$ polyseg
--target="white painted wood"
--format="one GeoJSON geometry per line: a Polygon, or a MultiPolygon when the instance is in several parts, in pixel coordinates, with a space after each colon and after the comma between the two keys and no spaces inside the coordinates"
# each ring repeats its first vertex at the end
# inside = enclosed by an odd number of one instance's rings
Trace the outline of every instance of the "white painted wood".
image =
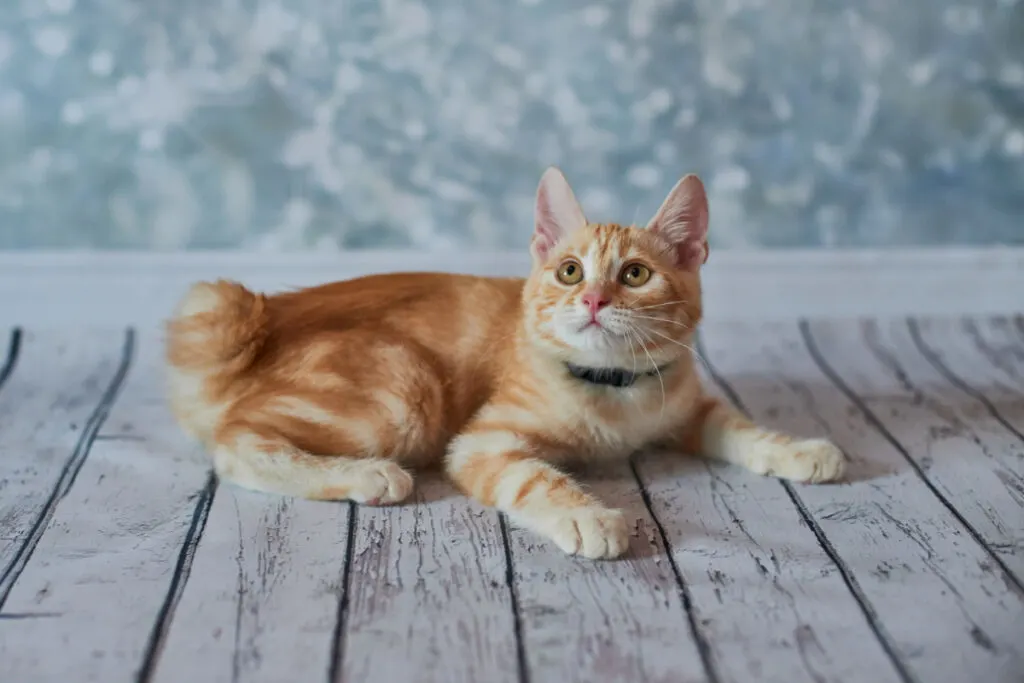
{"type": "Polygon", "coordinates": [[[507,583],[505,553],[495,511],[471,504],[448,483],[429,474],[418,476],[414,503],[391,507],[358,507],[348,591],[349,599],[342,645],[341,681],[366,682],[414,681],[426,683],[512,683],[518,680],[515,632],[510,592],[507,583]]]}
{"type": "Polygon", "coordinates": [[[22,337],[22,331],[16,328],[6,329],[0,327],[0,334],[3,334],[2,346],[0,346],[0,388],[5,383],[13,370],[17,357],[22,337]]]}
{"type": "MultiPolygon", "coordinates": [[[[898,447],[927,467],[929,479],[1010,566],[1019,569],[1021,517],[1012,517],[1023,452],[1013,429],[1024,430],[1024,337],[1014,318],[920,320],[920,340],[969,391],[953,383],[923,354],[903,321],[884,321],[868,347],[856,323],[812,322],[816,349],[900,445],[891,444],[813,362],[795,325],[710,322],[705,328],[708,356],[761,421],[804,434],[831,434],[855,459],[853,484],[793,487],[816,528],[805,528],[781,484],[732,468],[662,455],[641,459],[637,465],[686,585],[685,597],[631,473],[584,478],[608,504],[624,506],[637,527],[630,554],[622,561],[596,562],[571,558],[529,532],[511,529],[515,598],[530,681],[707,681],[702,655],[711,662],[717,681],[899,681],[882,643],[896,651],[909,680],[940,683],[1021,681],[1024,598],[1015,584],[909,466],[898,447]],[[841,570],[827,559],[829,551],[841,558],[841,570]]],[[[0,570],[59,483],[51,515],[0,613],[0,679],[20,682],[132,680],[148,660],[142,680],[185,681],[323,680],[329,671],[346,560],[347,506],[276,498],[228,487],[217,490],[206,518],[208,459],[173,425],[163,400],[160,332],[150,329],[138,340],[137,359],[113,408],[75,477],[60,474],[117,371],[124,332],[114,328],[27,331],[17,362],[0,395],[0,570]]],[[[336,681],[519,681],[513,603],[498,518],[434,479],[419,477],[419,504],[358,510],[336,681]]]]}
{"type": "Polygon", "coordinates": [[[167,594],[183,540],[191,524],[199,492],[207,479],[207,463],[170,420],[163,393],[162,349],[157,336],[145,333],[137,342],[137,358],[120,395],[73,486],[57,508],[35,552],[8,598],[5,612],[52,615],[1,622],[0,655],[5,679],[22,683],[41,681],[128,681],[140,667],[154,622],[167,594]]]}
{"type": "MultiPolygon", "coordinates": [[[[1024,412],[1024,314],[1018,314],[1012,317],[1000,316],[979,319],[973,318],[964,321],[964,328],[979,352],[985,356],[994,370],[1006,374],[1004,381],[1014,388],[1006,398],[1011,405],[1005,406],[1015,413],[1014,418],[1020,418],[1024,412]]],[[[996,399],[1003,400],[1002,395],[996,399]]]]}
{"type": "Polygon", "coordinates": [[[596,561],[567,556],[551,542],[525,530],[512,526],[509,531],[513,558],[514,578],[530,682],[535,683],[647,681],[697,682],[709,680],[702,662],[701,649],[694,637],[682,596],[657,528],[642,499],[637,482],[626,466],[591,473],[582,479],[589,489],[608,505],[623,509],[632,532],[628,554],[621,560],[596,561]]]}
{"type": "Polygon", "coordinates": [[[724,376],[756,418],[770,426],[808,436],[829,434],[853,459],[853,481],[839,485],[802,485],[794,488],[847,569],[891,647],[900,654],[902,664],[915,678],[932,683],[959,683],[976,679],[994,683],[1013,681],[1024,666],[1024,642],[1020,638],[1024,597],[995,566],[991,556],[978,544],[914,472],[900,453],[825,376],[807,351],[795,324],[709,324],[705,330],[710,362],[724,376]]]}
{"type": "MultiPolygon", "coordinates": [[[[699,627],[711,651],[718,682],[739,683],[753,680],[819,683],[830,680],[839,683],[894,683],[901,678],[838,571],[778,480],[756,476],[737,467],[703,461],[677,453],[652,453],[638,459],[638,471],[651,499],[654,513],[664,529],[676,563],[689,591],[699,627]]],[[[707,381],[708,390],[717,394],[713,382],[707,381]]]]}
{"type": "Polygon", "coordinates": [[[983,396],[993,407],[1017,432],[1024,433],[1024,316],[1007,317],[1002,316],[993,318],[962,318],[914,319],[911,324],[916,326],[919,339],[925,353],[934,354],[937,363],[955,376],[953,381],[969,388],[966,393],[983,396]]]}
{"type": "Polygon", "coordinates": [[[192,564],[191,575],[175,611],[153,678],[157,682],[200,681],[205,682],[323,680],[330,667],[337,617],[342,591],[348,531],[348,508],[347,504],[314,502],[252,492],[227,484],[219,485],[192,564]]]}
{"type": "MultiPolygon", "coordinates": [[[[103,401],[105,391],[114,379],[122,359],[125,334],[123,330],[85,330],[75,333],[40,333],[29,330],[22,334],[19,350],[6,382],[0,388],[0,607],[32,552],[58,504],[60,491],[71,483],[81,464],[88,442],[95,433],[99,415],[90,421],[103,401]]],[[[0,338],[0,366],[5,364],[10,333],[6,329],[0,338]]],[[[15,627],[0,625],[0,633],[15,627]]]]}
{"type": "MultiPolygon", "coordinates": [[[[903,320],[883,322],[865,321],[814,323],[809,328],[824,359],[871,410],[950,503],[1008,567],[1020,585],[1024,585],[1024,441],[997,421],[982,402],[953,386],[916,346],[909,325],[903,320]]],[[[978,376],[972,365],[985,362],[977,355],[957,362],[970,378],[978,376]]],[[[1024,397],[1017,400],[1024,410],[1024,397]]]]}
{"type": "MultiPolygon", "coordinates": [[[[192,281],[227,276],[268,292],[378,272],[404,270],[434,270],[492,275],[524,275],[530,268],[526,250],[425,252],[409,250],[272,254],[243,252],[126,253],[122,252],[0,252],[0,307],[11,320],[34,325],[104,324],[152,326],[164,320],[192,281]]],[[[709,318],[777,319],[804,316],[836,317],[865,315],[994,314],[1018,310],[1024,285],[1024,248],[959,248],[942,249],[713,251],[705,271],[705,311],[709,318]]]]}

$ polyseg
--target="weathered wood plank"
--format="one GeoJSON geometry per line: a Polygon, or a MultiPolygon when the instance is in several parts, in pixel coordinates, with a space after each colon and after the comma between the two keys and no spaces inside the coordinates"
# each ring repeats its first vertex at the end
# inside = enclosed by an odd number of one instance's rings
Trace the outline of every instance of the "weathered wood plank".
{"type": "Polygon", "coordinates": [[[851,482],[839,485],[792,487],[840,560],[854,588],[865,601],[870,619],[891,650],[898,653],[906,675],[914,680],[955,683],[966,680],[1011,681],[1011,672],[1022,670],[1021,617],[1024,613],[1024,596],[907,462],[901,445],[887,433],[870,410],[850,399],[819,365],[796,324],[712,324],[704,327],[711,361],[756,419],[778,428],[806,435],[830,435],[851,457],[851,482]]]}
{"type": "Polygon", "coordinates": [[[623,509],[633,531],[627,556],[615,561],[595,561],[568,556],[547,540],[514,526],[509,529],[514,582],[529,680],[533,683],[640,681],[681,683],[711,680],[705,666],[707,646],[694,631],[682,593],[658,529],[645,504],[638,485],[628,466],[624,465],[586,474],[584,480],[590,490],[608,505],[623,509]]]}
{"type": "Polygon", "coordinates": [[[13,370],[15,364],[18,357],[22,338],[22,330],[19,328],[13,328],[9,331],[0,329],[4,334],[1,338],[6,343],[6,347],[3,358],[0,362],[0,387],[1,389],[13,370]]]}
{"type": "Polygon", "coordinates": [[[337,681],[389,681],[410,680],[441,683],[474,682],[512,683],[518,680],[515,622],[507,579],[505,552],[495,512],[470,503],[447,483],[428,473],[418,477],[414,503],[393,507],[359,507],[356,513],[346,609],[337,681]]]}
{"type": "Polygon", "coordinates": [[[954,385],[983,403],[993,417],[1024,442],[1024,316],[979,319],[911,319],[908,323],[912,337],[920,350],[954,385]]]}
{"type": "MultiPolygon", "coordinates": [[[[753,680],[821,683],[826,681],[878,683],[899,681],[901,677],[837,567],[822,546],[790,496],[791,489],[776,479],[756,476],[740,468],[700,460],[675,453],[654,453],[638,458],[637,470],[652,502],[654,515],[664,530],[675,563],[689,591],[697,623],[709,647],[718,681],[738,683],[753,680]]],[[[729,402],[705,371],[705,388],[729,402]]]]}
{"type": "Polygon", "coordinates": [[[348,531],[348,506],[266,495],[223,484],[217,490],[191,566],[192,579],[185,586],[154,669],[153,681],[245,681],[322,680],[329,668],[342,589],[348,531]]]}
{"type": "Polygon", "coordinates": [[[209,493],[206,460],[171,421],[164,399],[161,343],[157,332],[144,334],[138,344],[138,361],[78,476],[78,482],[62,500],[21,577],[10,593],[6,609],[39,617],[0,622],[0,656],[6,678],[24,683],[55,680],[110,681],[130,679],[143,665],[158,616],[168,616],[173,610],[171,587],[178,591],[188,573],[188,554],[181,553],[184,537],[201,526],[202,515],[197,515],[209,493]]]}
{"type": "Polygon", "coordinates": [[[76,478],[120,381],[127,363],[124,330],[70,332],[29,332],[20,337],[11,336],[11,351],[4,363],[6,379],[0,391],[0,609],[37,545],[58,504],[76,478]]]}
{"type": "Polygon", "coordinates": [[[924,477],[936,487],[939,495],[955,509],[962,520],[1013,574],[1019,587],[1024,588],[1024,442],[995,419],[982,402],[956,387],[919,350],[906,320],[879,322],[874,321],[813,323],[809,329],[823,358],[855,395],[872,411],[906,451],[924,477]]]}

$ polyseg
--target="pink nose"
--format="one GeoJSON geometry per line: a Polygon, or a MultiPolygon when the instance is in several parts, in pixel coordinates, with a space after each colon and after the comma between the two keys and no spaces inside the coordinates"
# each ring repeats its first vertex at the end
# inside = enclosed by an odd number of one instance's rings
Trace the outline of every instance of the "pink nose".
{"type": "Polygon", "coordinates": [[[596,315],[598,311],[609,304],[610,300],[600,293],[591,292],[583,295],[582,301],[592,315],[596,315]]]}

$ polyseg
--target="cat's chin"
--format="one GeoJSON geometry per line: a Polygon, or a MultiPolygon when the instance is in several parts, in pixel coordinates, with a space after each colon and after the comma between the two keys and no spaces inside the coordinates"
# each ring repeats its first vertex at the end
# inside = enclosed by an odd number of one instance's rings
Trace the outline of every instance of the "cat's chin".
{"type": "Polygon", "coordinates": [[[629,337],[615,333],[609,329],[591,326],[576,330],[563,330],[558,336],[560,341],[571,350],[566,359],[578,364],[594,367],[614,367],[626,362],[633,364],[633,353],[629,337]]]}

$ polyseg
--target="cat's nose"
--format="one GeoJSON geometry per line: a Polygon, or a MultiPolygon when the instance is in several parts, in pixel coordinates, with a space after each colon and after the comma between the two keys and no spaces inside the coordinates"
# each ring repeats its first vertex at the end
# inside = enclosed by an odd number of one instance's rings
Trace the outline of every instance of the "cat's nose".
{"type": "Polygon", "coordinates": [[[601,293],[597,292],[588,292],[582,296],[582,301],[592,315],[594,315],[601,309],[610,304],[610,299],[601,293]]]}

